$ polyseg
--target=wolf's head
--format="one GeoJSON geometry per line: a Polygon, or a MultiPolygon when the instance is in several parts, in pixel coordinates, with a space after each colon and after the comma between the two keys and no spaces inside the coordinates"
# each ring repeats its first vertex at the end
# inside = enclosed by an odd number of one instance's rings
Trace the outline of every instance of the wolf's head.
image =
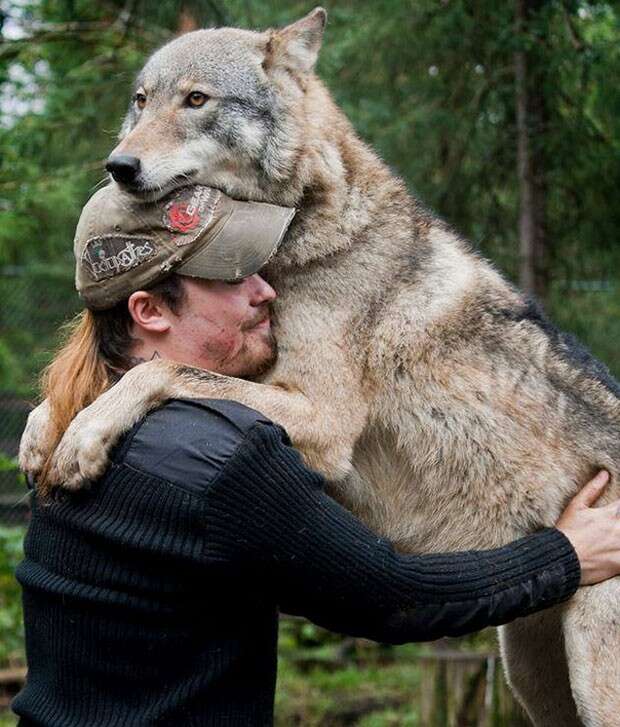
{"type": "Polygon", "coordinates": [[[108,159],[107,168],[118,183],[129,192],[153,199],[161,197],[176,187],[189,183],[197,183],[218,187],[234,197],[291,203],[292,186],[299,187],[297,164],[316,108],[311,107],[309,88],[321,86],[312,72],[320,47],[327,14],[322,8],[317,8],[300,20],[282,29],[255,32],[230,28],[199,30],[182,36],[165,45],[150,58],[137,78],[129,109],[121,130],[121,140],[108,159]]]}

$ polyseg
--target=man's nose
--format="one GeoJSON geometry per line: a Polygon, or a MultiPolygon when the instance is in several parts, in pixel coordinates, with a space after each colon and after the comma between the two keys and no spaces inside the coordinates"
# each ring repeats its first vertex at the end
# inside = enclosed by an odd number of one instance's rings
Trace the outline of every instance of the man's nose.
{"type": "Polygon", "coordinates": [[[252,305],[259,305],[271,302],[277,297],[277,294],[273,287],[258,274],[251,275],[252,283],[252,305]]]}
{"type": "Polygon", "coordinates": [[[109,157],[105,166],[106,170],[110,173],[116,182],[123,184],[132,184],[136,179],[140,172],[141,164],[139,158],[130,155],[118,154],[109,157]]]}

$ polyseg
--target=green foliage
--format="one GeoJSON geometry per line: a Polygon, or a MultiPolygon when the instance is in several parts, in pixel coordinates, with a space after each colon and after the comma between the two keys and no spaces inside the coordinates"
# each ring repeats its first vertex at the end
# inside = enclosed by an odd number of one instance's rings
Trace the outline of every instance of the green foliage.
{"type": "Polygon", "coordinates": [[[23,659],[23,629],[21,605],[21,592],[14,576],[14,571],[23,554],[22,547],[24,529],[19,527],[8,527],[0,526],[0,668],[5,667],[13,661],[23,659]]]}
{"type": "Polygon", "coordinates": [[[17,384],[19,366],[17,358],[8,342],[0,340],[0,379],[3,383],[3,388],[10,390],[16,390],[17,384]]]}
{"type": "Polygon", "coordinates": [[[302,724],[309,727],[326,725],[357,724],[369,727],[385,727],[389,725],[416,726],[420,724],[412,696],[420,688],[421,670],[414,657],[422,650],[419,646],[386,647],[361,640],[353,640],[351,649],[343,649],[342,639],[305,621],[284,619],[280,627],[278,677],[276,696],[276,725],[302,724]]]}
{"type": "Polygon", "coordinates": [[[14,472],[19,468],[15,459],[0,451],[0,473],[7,472],[14,472]]]}
{"type": "Polygon", "coordinates": [[[26,491],[26,480],[25,476],[19,469],[17,459],[8,455],[0,450],[0,497],[7,495],[23,496],[26,491]]]}
{"type": "Polygon", "coordinates": [[[606,363],[616,378],[620,378],[620,351],[617,344],[620,339],[620,282],[611,283],[603,281],[592,281],[589,286],[584,280],[581,285],[576,280],[572,284],[552,287],[549,306],[554,313],[554,319],[559,327],[574,334],[579,340],[586,343],[591,351],[602,361],[606,363]]]}
{"type": "MultiPolygon", "coordinates": [[[[73,288],[72,272],[61,267],[55,269],[50,265],[42,265],[38,268],[33,266],[4,275],[0,274],[0,300],[4,301],[0,309],[0,392],[12,392],[28,398],[33,396],[38,376],[58,344],[60,323],[71,316],[81,308],[78,297],[73,288]]],[[[5,431],[9,423],[5,421],[2,426],[5,431]]],[[[17,430],[10,433],[17,435],[21,432],[17,430]]]]}
{"type": "MultiPolygon", "coordinates": [[[[438,666],[440,655],[460,648],[471,654],[477,652],[485,657],[497,651],[495,631],[491,629],[459,640],[447,639],[443,649],[434,650],[432,645],[385,646],[361,639],[343,639],[304,621],[285,617],[280,624],[278,679],[276,694],[276,725],[363,725],[367,727],[410,726],[430,727],[429,714],[433,717],[432,725],[454,724],[456,712],[462,715],[458,723],[475,724],[483,718],[480,712],[476,712],[476,699],[469,702],[471,711],[464,712],[465,694],[472,679],[487,675],[484,657],[478,666],[450,670],[449,676],[438,666]]],[[[518,711],[503,687],[503,677],[498,672],[494,681],[493,717],[489,711],[485,724],[505,727],[524,724],[517,716],[518,711]]],[[[486,690],[484,682],[478,682],[478,689],[486,690]]]]}

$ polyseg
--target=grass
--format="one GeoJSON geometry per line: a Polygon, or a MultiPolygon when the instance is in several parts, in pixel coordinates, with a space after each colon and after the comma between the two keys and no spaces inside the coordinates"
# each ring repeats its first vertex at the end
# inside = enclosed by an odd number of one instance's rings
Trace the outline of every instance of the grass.
{"type": "Polygon", "coordinates": [[[299,725],[306,727],[318,727],[354,724],[366,727],[386,727],[393,725],[416,727],[420,724],[415,703],[415,695],[420,685],[421,669],[413,658],[420,648],[412,645],[388,649],[362,642],[355,655],[349,655],[344,661],[338,654],[340,647],[336,644],[323,650],[323,654],[312,654],[310,650],[280,649],[278,685],[276,695],[276,726],[299,725]]]}
{"type": "Polygon", "coordinates": [[[276,725],[281,726],[297,724],[312,727],[358,724],[369,726],[405,725],[415,727],[420,724],[412,693],[419,678],[419,666],[395,664],[378,668],[362,666],[348,667],[330,675],[317,668],[308,674],[298,675],[294,669],[282,670],[276,705],[276,725]]]}

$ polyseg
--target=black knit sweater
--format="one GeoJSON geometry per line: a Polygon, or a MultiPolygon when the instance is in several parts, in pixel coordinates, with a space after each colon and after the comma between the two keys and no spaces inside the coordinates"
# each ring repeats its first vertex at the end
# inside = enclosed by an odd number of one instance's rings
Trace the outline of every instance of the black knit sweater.
{"type": "Polygon", "coordinates": [[[33,515],[17,577],[22,584],[29,672],[26,686],[12,703],[22,726],[75,727],[135,727],[139,725],[271,725],[273,720],[278,610],[301,614],[330,629],[392,643],[434,639],[499,624],[566,599],[576,590],[581,573],[573,547],[559,531],[550,528],[497,550],[422,556],[402,556],[324,493],[322,477],[306,468],[280,428],[238,403],[173,401],[144,419],[117,447],[109,471],[87,491],[63,496],[46,505],[33,498],[33,515]]]}

